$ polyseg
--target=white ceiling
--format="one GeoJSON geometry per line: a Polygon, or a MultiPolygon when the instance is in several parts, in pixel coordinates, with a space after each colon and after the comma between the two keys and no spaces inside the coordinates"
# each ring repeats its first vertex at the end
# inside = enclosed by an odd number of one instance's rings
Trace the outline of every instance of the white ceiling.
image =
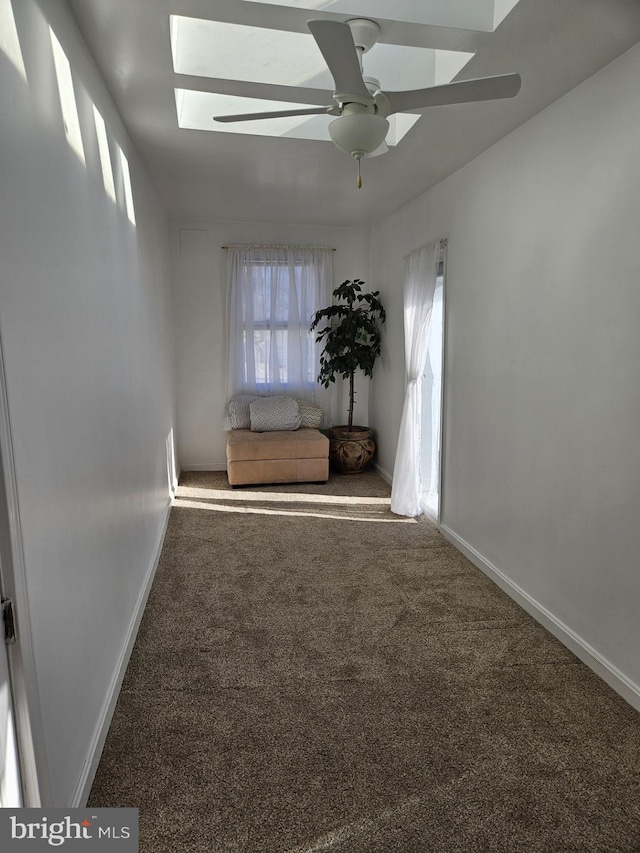
{"type": "MultiPolygon", "coordinates": [[[[151,174],[172,219],[211,219],[341,225],[371,225],[446,177],[640,40],[640,0],[520,0],[493,32],[486,24],[495,6],[491,0],[433,0],[435,24],[392,20],[411,7],[411,0],[281,0],[288,5],[275,5],[265,0],[67,0],[134,141],[151,174]],[[364,188],[356,191],[356,162],[326,141],[178,128],[175,88],[301,104],[331,104],[331,89],[287,86],[174,73],[168,16],[176,15],[306,34],[308,18],[327,18],[343,21],[366,14],[382,27],[381,41],[365,58],[365,66],[378,47],[391,45],[475,53],[455,78],[460,80],[518,71],[523,81],[519,95],[514,99],[437,107],[415,112],[423,116],[397,145],[384,155],[363,162],[364,188]],[[465,7],[476,16],[477,30],[447,26],[465,7]],[[372,8],[379,13],[387,10],[387,17],[364,12],[372,8]]],[[[496,0],[494,15],[511,7],[513,0],[496,0]]],[[[421,20],[426,20],[427,0],[420,0],[421,20]]]]}

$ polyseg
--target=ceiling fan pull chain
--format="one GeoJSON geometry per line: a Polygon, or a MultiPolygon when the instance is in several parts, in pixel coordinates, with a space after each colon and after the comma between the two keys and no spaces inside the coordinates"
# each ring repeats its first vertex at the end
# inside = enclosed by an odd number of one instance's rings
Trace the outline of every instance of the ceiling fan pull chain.
{"type": "Polygon", "coordinates": [[[361,171],[361,158],[357,158],[358,167],[357,182],[357,189],[359,190],[361,189],[363,184],[362,180],[361,171]]]}

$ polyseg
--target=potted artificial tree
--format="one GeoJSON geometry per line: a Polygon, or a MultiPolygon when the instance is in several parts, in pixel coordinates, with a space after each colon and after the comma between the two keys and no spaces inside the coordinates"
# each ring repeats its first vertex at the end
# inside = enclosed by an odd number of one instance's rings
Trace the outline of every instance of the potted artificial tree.
{"type": "Polygon", "coordinates": [[[368,378],[372,376],[374,363],[381,350],[380,325],[387,319],[384,309],[378,298],[379,292],[362,293],[363,280],[345,281],[333,291],[334,304],[316,312],[310,328],[315,331],[324,321],[326,325],[318,331],[316,341],[324,343],[318,380],[326,389],[338,376],[349,381],[349,397],[348,424],[330,428],[330,460],[333,467],[342,473],[357,473],[363,470],[372,459],[375,449],[370,428],[353,424],[353,412],[355,395],[354,378],[356,370],[361,369],[368,378]]]}

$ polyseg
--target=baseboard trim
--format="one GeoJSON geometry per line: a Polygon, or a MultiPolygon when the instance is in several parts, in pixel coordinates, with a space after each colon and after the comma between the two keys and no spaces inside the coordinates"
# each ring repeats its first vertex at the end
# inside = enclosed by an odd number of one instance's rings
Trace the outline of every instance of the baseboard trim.
{"type": "Polygon", "coordinates": [[[393,479],[391,474],[384,469],[377,463],[374,460],[374,466],[378,473],[382,478],[384,480],[390,485],[392,485],[392,481],[393,479]]]}
{"type": "Polygon", "coordinates": [[[635,709],[640,711],[640,687],[636,684],[581,637],[509,578],[467,542],[446,525],[440,524],[439,528],[441,533],[478,568],[489,577],[527,612],[561,642],[635,709]]]}
{"type": "Polygon", "coordinates": [[[86,806],[112,719],[120,690],[158,565],[170,515],[171,502],[168,502],[155,547],[134,611],[129,627],[102,710],[97,723],[71,804],[70,808],[81,808],[86,806]]]}
{"type": "Polygon", "coordinates": [[[182,466],[178,463],[176,466],[175,480],[172,484],[172,496],[171,494],[172,499],[175,498],[180,479],[182,472],[182,466]]]}
{"type": "Polygon", "coordinates": [[[180,468],[182,472],[193,471],[227,471],[227,464],[226,463],[214,463],[192,464],[181,464],[180,468]]]}
{"type": "Polygon", "coordinates": [[[424,516],[437,526],[439,526],[439,521],[438,517],[425,503],[421,501],[421,508],[424,516]]]}

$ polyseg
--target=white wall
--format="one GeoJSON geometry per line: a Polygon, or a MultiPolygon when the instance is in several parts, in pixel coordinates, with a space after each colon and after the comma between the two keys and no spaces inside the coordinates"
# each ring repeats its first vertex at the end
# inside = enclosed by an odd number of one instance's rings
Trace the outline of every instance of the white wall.
{"type": "MultiPolygon", "coordinates": [[[[173,426],[173,361],[167,226],[151,186],[65,4],[57,0],[14,0],[15,21],[26,79],[19,70],[20,56],[0,56],[0,313],[29,601],[17,601],[19,618],[30,614],[41,727],[35,738],[47,751],[39,756],[44,800],[59,807],[77,804],[90,777],[90,769],[132,624],[160,543],[169,501],[166,440],[173,426]],[[71,66],[86,165],[66,140],[53,63],[49,23],[62,46],[71,66]],[[94,102],[106,122],[118,200],[114,202],[105,192],[93,116],[94,102]],[[119,145],[130,165],[136,225],[127,218],[119,145]]],[[[2,0],[4,15],[13,8],[2,0]]]]}
{"type": "MultiPolygon", "coordinates": [[[[334,285],[347,279],[360,278],[367,280],[369,233],[365,228],[335,228],[239,222],[214,222],[196,223],[178,222],[171,225],[172,275],[176,349],[178,459],[183,467],[226,469],[225,440],[223,419],[227,393],[226,382],[226,324],[225,320],[226,252],[220,247],[231,244],[274,244],[329,245],[334,247],[334,285]]],[[[367,424],[369,381],[364,376],[356,380],[356,422],[367,424]]],[[[343,392],[341,418],[345,417],[346,399],[343,392]]]]}
{"type": "Polygon", "coordinates": [[[372,285],[381,289],[388,307],[387,345],[371,390],[371,423],[378,428],[380,465],[392,472],[403,396],[402,291],[402,256],[414,247],[448,236],[445,438],[443,524],[487,566],[495,568],[545,610],[599,660],[640,700],[638,525],[640,506],[638,427],[640,420],[640,243],[640,157],[640,47],[636,47],[449,178],[375,227],[371,243],[372,285]]]}

